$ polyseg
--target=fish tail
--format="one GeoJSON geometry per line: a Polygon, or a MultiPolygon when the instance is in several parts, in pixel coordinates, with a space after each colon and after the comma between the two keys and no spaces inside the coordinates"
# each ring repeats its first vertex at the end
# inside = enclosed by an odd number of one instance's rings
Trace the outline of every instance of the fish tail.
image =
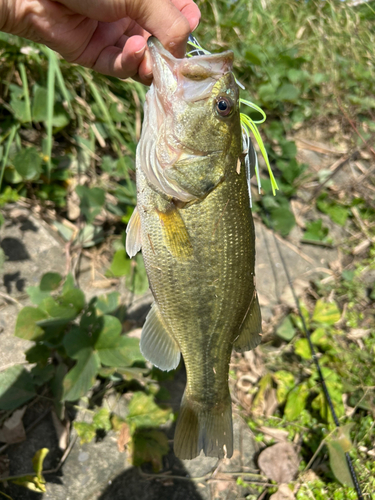
{"type": "Polygon", "coordinates": [[[202,449],[206,456],[219,457],[217,458],[231,457],[233,453],[233,438],[232,415],[231,402],[229,394],[225,402],[222,402],[219,407],[208,408],[190,400],[188,396],[184,394],[177,423],[174,440],[174,451],[176,456],[181,459],[192,459],[199,455],[202,449]]]}

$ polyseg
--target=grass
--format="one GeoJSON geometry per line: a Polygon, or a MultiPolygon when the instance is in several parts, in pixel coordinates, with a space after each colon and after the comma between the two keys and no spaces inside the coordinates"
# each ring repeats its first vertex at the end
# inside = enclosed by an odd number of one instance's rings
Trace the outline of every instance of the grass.
{"type": "MultiPolygon", "coordinates": [[[[304,297],[305,311],[342,425],[353,423],[349,433],[351,452],[366,499],[374,498],[374,435],[374,362],[375,346],[373,309],[375,298],[374,284],[365,280],[374,273],[375,243],[374,178],[372,174],[375,103],[373,89],[375,61],[374,1],[355,9],[340,1],[277,1],[212,0],[201,3],[202,21],[196,35],[202,46],[212,52],[230,49],[235,52],[236,76],[246,89],[241,95],[242,100],[257,103],[267,114],[267,122],[258,125],[280,190],[274,198],[266,164],[261,162],[262,196],[254,192],[253,209],[267,224],[267,211],[276,230],[286,237],[296,224],[289,200],[296,200],[309,209],[302,217],[306,227],[307,239],[318,244],[338,244],[342,253],[341,268],[333,270],[330,279],[313,282],[304,297]],[[313,190],[320,185],[322,172],[315,172],[296,160],[295,134],[312,128],[320,130],[323,143],[357,153],[365,173],[362,182],[348,184],[328,183],[316,197],[313,190]],[[332,237],[331,228],[342,227],[346,236],[339,242],[332,237]],[[333,322],[321,313],[322,307],[337,319],[333,322]],[[368,241],[363,251],[358,250],[358,244],[368,241]]],[[[145,275],[141,260],[131,265],[123,250],[122,235],[135,204],[134,165],[136,145],[139,138],[146,88],[135,82],[122,82],[67,63],[51,51],[29,42],[0,33],[0,206],[21,198],[28,203],[39,205],[42,213],[51,214],[60,233],[74,248],[113,247],[114,257],[107,274],[116,278],[123,277],[139,291],[145,290],[145,275]],[[74,217],[70,208],[73,203],[80,208],[74,217]]],[[[264,346],[266,378],[251,388],[252,398],[260,404],[265,390],[275,391],[278,404],[272,415],[256,414],[243,405],[241,410],[260,443],[269,445],[261,426],[287,429],[289,441],[298,442],[301,448],[298,500],[330,498],[336,500],[356,498],[352,488],[342,485],[334,464],[330,463],[329,442],[334,442],[333,429],[305,340],[294,310],[284,308],[277,322],[268,326],[273,335],[264,346]]],[[[251,117],[256,122],[260,115],[255,109],[251,117]]]]}

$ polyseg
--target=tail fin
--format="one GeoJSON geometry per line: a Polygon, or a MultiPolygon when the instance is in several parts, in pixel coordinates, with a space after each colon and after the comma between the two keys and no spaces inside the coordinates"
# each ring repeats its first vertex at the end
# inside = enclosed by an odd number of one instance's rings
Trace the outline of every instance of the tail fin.
{"type": "Polygon", "coordinates": [[[204,409],[200,408],[197,404],[190,401],[188,397],[184,394],[181,405],[180,413],[177,423],[174,440],[174,451],[176,456],[181,459],[193,459],[203,450],[206,456],[216,457],[221,458],[226,457],[230,458],[233,453],[233,435],[231,402],[230,397],[218,408],[204,409]]]}

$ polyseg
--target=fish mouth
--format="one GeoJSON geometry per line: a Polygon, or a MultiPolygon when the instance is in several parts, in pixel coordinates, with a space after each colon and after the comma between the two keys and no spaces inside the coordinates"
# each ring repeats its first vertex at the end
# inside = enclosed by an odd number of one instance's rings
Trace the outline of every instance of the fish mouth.
{"type": "Polygon", "coordinates": [[[176,92],[187,101],[192,102],[200,100],[209,96],[215,83],[224,75],[229,72],[232,72],[233,66],[234,55],[232,51],[227,51],[217,54],[209,54],[199,55],[192,57],[176,58],[171,53],[166,50],[159,40],[154,37],[150,37],[147,42],[152,61],[154,80],[153,84],[161,95],[165,93],[169,95],[176,92]]]}

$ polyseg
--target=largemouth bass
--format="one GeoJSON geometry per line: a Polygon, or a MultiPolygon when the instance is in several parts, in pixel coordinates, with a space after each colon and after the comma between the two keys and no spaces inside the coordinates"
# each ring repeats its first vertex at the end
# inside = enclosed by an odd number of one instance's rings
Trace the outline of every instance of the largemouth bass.
{"type": "Polygon", "coordinates": [[[126,247],[129,255],[134,256],[141,248],[150,285],[155,301],[143,327],[140,348],[145,358],[164,371],[177,368],[182,352],[187,374],[187,385],[182,401],[174,439],[175,455],[183,459],[193,459],[203,450],[206,456],[231,457],[233,452],[233,438],[231,400],[228,385],[228,371],[232,349],[243,351],[253,348],[260,342],[261,318],[255,286],[254,266],[255,254],[255,235],[245,171],[237,85],[232,73],[233,53],[229,51],[219,54],[176,59],[153,37],[148,42],[153,64],[154,81],[146,97],[143,127],[136,158],[137,206],[128,225],[126,247]]]}

